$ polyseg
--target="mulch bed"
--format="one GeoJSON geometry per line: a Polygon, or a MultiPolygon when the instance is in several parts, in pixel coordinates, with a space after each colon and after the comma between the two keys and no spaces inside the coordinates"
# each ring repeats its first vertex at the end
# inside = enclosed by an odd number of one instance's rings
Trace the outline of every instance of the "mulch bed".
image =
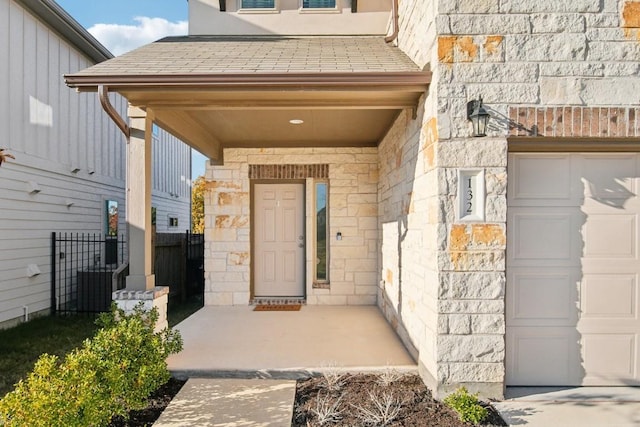
{"type": "MultiPolygon", "coordinates": [[[[426,426],[451,427],[467,427],[471,425],[460,421],[456,413],[442,403],[434,399],[418,375],[404,375],[387,385],[379,384],[379,376],[370,374],[345,375],[339,390],[331,391],[327,389],[327,381],[325,377],[318,377],[298,382],[292,427],[305,427],[326,425],[333,426],[358,426],[377,425],[421,427],[426,426]],[[393,421],[386,424],[367,423],[363,418],[363,413],[359,408],[371,410],[373,406],[371,402],[371,393],[391,396],[395,406],[400,406],[399,412],[393,421]],[[318,398],[323,399],[328,395],[338,400],[342,395],[338,409],[342,410],[338,416],[340,419],[332,423],[320,423],[317,413],[320,408],[318,398]]],[[[493,407],[486,405],[490,416],[480,425],[489,426],[503,426],[507,425],[493,407]]]]}
{"type": "MultiPolygon", "coordinates": [[[[419,376],[411,374],[403,375],[386,385],[380,385],[379,380],[380,376],[371,374],[346,374],[335,378],[338,387],[334,390],[327,390],[327,375],[298,381],[296,393],[292,427],[341,426],[361,426],[374,425],[365,423],[361,417],[362,413],[358,408],[371,409],[371,399],[370,393],[375,392],[380,396],[384,393],[393,397],[393,401],[400,406],[397,416],[386,426],[437,427],[469,427],[471,424],[461,422],[454,411],[433,398],[419,376]],[[321,424],[318,419],[317,412],[321,405],[318,399],[325,399],[328,395],[330,400],[325,402],[334,402],[342,397],[336,408],[339,412],[339,421],[321,424]]],[[[121,417],[114,418],[108,427],[150,427],[186,382],[172,378],[167,383],[159,388],[149,399],[149,406],[142,411],[132,411],[128,420],[121,417]]],[[[508,426],[491,405],[486,405],[490,416],[480,425],[487,426],[508,426]]]]}
{"type": "Polygon", "coordinates": [[[121,417],[114,417],[108,427],[147,427],[152,426],[155,421],[159,418],[162,412],[173,398],[187,381],[182,380],[178,380],[172,377],[168,382],[163,385],[150,396],[148,405],[145,409],[137,411],[131,411],[128,419],[121,417]]]}

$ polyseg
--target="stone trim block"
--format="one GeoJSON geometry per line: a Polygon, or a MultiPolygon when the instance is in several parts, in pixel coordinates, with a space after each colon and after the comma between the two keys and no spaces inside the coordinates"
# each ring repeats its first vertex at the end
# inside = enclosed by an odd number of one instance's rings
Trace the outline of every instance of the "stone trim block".
{"type": "Polygon", "coordinates": [[[165,286],[158,286],[151,290],[144,290],[146,291],[137,290],[133,291],[124,289],[115,291],[112,294],[113,300],[137,300],[139,301],[154,300],[164,295],[169,295],[169,287],[165,286]]]}
{"type": "Polygon", "coordinates": [[[156,287],[151,290],[141,291],[119,290],[112,293],[112,297],[117,306],[127,314],[131,313],[138,304],[142,303],[145,310],[150,310],[155,307],[158,311],[158,319],[155,326],[155,333],[159,332],[168,327],[167,315],[167,311],[169,291],[169,287],[165,286],[163,287],[156,287]]]}
{"type": "Polygon", "coordinates": [[[509,110],[509,136],[516,136],[579,137],[640,137],[640,107],[524,107],[512,106],[509,110]]]}
{"type": "Polygon", "coordinates": [[[325,179],[329,178],[329,164],[255,164],[248,167],[249,179],[304,179],[308,178],[325,179]]]}

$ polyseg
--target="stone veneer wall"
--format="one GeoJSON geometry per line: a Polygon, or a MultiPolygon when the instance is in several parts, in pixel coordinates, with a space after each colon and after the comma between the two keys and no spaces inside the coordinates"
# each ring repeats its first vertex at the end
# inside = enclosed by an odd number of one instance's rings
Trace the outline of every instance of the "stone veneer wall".
{"type": "MultiPolygon", "coordinates": [[[[378,303],[382,311],[420,365],[423,376],[428,384],[433,387],[434,383],[428,377],[435,377],[438,370],[437,350],[439,315],[438,298],[439,292],[438,237],[443,231],[439,194],[446,189],[441,187],[440,172],[435,164],[438,140],[437,117],[438,113],[437,84],[432,84],[430,90],[423,98],[417,112],[417,120],[412,120],[410,112],[402,113],[379,147],[380,169],[379,197],[380,201],[380,234],[381,238],[380,283],[378,303]]],[[[420,0],[400,1],[399,14],[400,31],[397,44],[420,66],[427,66],[435,60],[436,26],[437,2],[425,2],[420,0]]],[[[432,69],[434,83],[438,80],[439,69],[432,69]]]]}
{"type": "Polygon", "coordinates": [[[640,2],[636,0],[442,0],[430,2],[401,0],[398,45],[420,65],[429,63],[434,77],[417,122],[422,127],[418,137],[411,122],[402,116],[380,147],[381,179],[381,308],[406,341],[417,348],[422,376],[437,394],[446,393],[461,384],[488,397],[502,397],[504,382],[505,332],[506,169],[507,159],[507,136],[587,137],[606,142],[606,137],[638,137],[637,107],[640,103],[640,2]],[[472,224],[459,223],[455,215],[458,168],[483,168],[486,174],[486,221],[472,224]],[[490,134],[487,138],[472,138],[466,115],[466,103],[481,96],[492,115],[490,134]],[[391,236],[389,223],[396,221],[407,223],[403,232],[391,236]],[[420,259],[405,256],[420,241],[420,259]],[[404,179],[392,175],[396,168],[410,171],[404,179]],[[396,165],[388,160],[395,152],[403,154],[396,165]]]}
{"type": "MultiPolygon", "coordinates": [[[[375,304],[378,279],[377,268],[378,228],[377,209],[378,156],[376,148],[275,148],[271,149],[224,149],[224,165],[206,166],[207,189],[205,200],[205,305],[235,305],[248,304],[250,297],[250,192],[249,165],[271,165],[329,164],[329,242],[330,260],[329,267],[330,285],[328,289],[313,287],[313,251],[311,245],[307,246],[306,286],[307,304],[333,304],[338,305],[375,304]],[[342,240],[338,241],[334,238],[338,232],[342,232],[342,240]]],[[[306,181],[306,222],[307,236],[313,236],[313,179],[309,177],[306,181]]]]}

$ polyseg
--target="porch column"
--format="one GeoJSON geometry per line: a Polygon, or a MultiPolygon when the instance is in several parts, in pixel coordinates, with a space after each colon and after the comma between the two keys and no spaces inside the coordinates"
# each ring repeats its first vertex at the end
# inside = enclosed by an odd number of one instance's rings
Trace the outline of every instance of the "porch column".
{"type": "Polygon", "coordinates": [[[152,135],[152,120],[142,109],[130,106],[128,110],[128,114],[130,121],[130,134],[127,146],[127,166],[126,221],[128,230],[129,248],[129,275],[126,279],[126,289],[136,291],[154,290],[155,284],[155,276],[152,269],[152,236],[151,213],[152,175],[152,151],[151,147],[152,135]]]}

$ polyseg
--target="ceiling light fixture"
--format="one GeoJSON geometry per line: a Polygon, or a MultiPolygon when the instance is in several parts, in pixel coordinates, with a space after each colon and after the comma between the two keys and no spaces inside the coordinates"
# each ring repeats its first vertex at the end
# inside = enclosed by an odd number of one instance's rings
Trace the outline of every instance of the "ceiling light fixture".
{"type": "Polygon", "coordinates": [[[295,125],[299,125],[304,123],[304,120],[300,119],[293,119],[289,120],[289,123],[295,125]]]}

